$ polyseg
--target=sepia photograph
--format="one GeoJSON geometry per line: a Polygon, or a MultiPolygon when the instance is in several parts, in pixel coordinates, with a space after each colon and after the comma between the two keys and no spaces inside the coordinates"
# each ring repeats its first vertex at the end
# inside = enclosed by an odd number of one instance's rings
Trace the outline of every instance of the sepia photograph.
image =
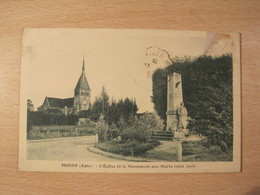
{"type": "Polygon", "coordinates": [[[24,29],[22,52],[22,64],[21,73],[19,167],[21,171],[97,172],[132,173],[177,173],[210,172],[239,172],[241,168],[241,113],[240,70],[240,33],[193,31],[123,29],[24,29]]]}

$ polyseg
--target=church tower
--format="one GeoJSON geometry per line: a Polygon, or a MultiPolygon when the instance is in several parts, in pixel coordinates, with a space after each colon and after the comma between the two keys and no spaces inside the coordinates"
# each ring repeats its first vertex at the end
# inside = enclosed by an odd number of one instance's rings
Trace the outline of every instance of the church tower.
{"type": "Polygon", "coordinates": [[[80,77],[74,90],[74,109],[76,113],[77,113],[83,110],[87,110],[90,109],[91,93],[91,92],[87,79],[85,75],[85,61],[83,58],[82,72],[80,77]]]}

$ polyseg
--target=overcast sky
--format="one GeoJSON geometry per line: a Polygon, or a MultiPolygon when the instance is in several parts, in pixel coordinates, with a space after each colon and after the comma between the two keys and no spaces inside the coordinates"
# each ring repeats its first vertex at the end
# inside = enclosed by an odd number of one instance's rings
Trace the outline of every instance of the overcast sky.
{"type": "Polygon", "coordinates": [[[148,69],[145,65],[146,62],[151,62],[154,58],[158,60],[157,64],[151,64],[153,69],[159,66],[164,66],[167,62],[162,58],[166,58],[161,51],[154,51],[158,48],[168,51],[171,57],[188,55],[193,56],[197,56],[205,53],[206,43],[209,36],[206,32],[174,31],[170,31],[128,30],[81,29],[29,29],[25,31],[23,39],[23,46],[22,65],[25,71],[23,72],[27,87],[27,98],[31,99],[36,108],[43,104],[44,97],[68,98],[74,96],[74,89],[81,73],[83,57],[85,56],[85,62],[86,76],[92,92],[91,100],[93,102],[95,98],[100,92],[103,84],[107,90],[108,94],[116,99],[128,97],[131,98],[136,98],[137,104],[139,108],[139,112],[149,111],[153,111],[153,105],[150,99],[152,86],[151,78],[147,76],[148,69]],[[147,52],[147,48],[154,46],[153,51],[147,52]]]}

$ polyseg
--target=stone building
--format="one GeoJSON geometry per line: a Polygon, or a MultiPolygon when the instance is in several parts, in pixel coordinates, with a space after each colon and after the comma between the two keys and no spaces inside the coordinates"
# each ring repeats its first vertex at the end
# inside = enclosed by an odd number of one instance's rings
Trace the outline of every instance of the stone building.
{"type": "Polygon", "coordinates": [[[83,110],[87,110],[90,109],[91,94],[91,90],[86,77],[85,72],[85,62],[83,58],[82,72],[74,90],[74,97],[70,98],[63,99],[59,98],[49,97],[46,96],[44,100],[43,105],[38,108],[38,111],[54,110],[58,110],[64,113],[65,115],[74,113],[75,114],[76,114],[83,110]]]}

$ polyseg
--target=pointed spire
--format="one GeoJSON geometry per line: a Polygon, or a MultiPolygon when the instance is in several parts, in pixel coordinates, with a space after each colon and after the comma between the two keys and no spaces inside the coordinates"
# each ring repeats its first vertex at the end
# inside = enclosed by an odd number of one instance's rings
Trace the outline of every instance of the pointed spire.
{"type": "Polygon", "coordinates": [[[85,73],[85,57],[83,57],[83,62],[82,69],[82,73],[85,73]]]}
{"type": "Polygon", "coordinates": [[[74,90],[78,92],[80,91],[78,90],[85,90],[90,91],[90,89],[85,73],[85,57],[83,57],[82,72],[80,77],[74,90]]]}

